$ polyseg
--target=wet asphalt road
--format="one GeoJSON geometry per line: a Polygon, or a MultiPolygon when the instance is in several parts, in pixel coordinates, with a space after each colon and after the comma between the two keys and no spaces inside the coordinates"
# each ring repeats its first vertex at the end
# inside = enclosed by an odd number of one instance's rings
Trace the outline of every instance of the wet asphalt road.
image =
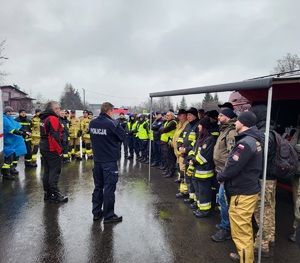
{"type": "MultiPolygon", "coordinates": [[[[94,163],[90,160],[85,160],[64,165],[59,185],[61,193],[69,195],[69,202],[65,204],[58,204],[44,203],[41,177],[42,169],[40,165],[36,168],[25,169],[20,159],[18,167],[20,174],[15,181],[0,180],[0,262],[131,262],[176,262],[180,263],[209,262],[232,262],[228,256],[230,252],[235,252],[235,246],[231,240],[221,243],[216,243],[211,240],[210,236],[215,233],[215,224],[219,223],[220,216],[216,211],[211,218],[196,219],[188,205],[183,204],[182,200],[174,197],[177,192],[177,185],[173,182],[175,178],[167,179],[162,177],[158,168],[151,168],[151,181],[148,181],[148,165],[137,163],[133,160],[127,161],[122,158],[120,162],[120,177],[117,187],[115,212],[123,217],[123,222],[112,225],[104,225],[102,221],[93,222],[91,211],[91,197],[93,189],[92,168],[94,163]]],[[[291,195],[281,190],[277,195],[277,219],[276,247],[270,252],[274,255],[268,259],[262,259],[262,262],[300,262],[300,251],[294,243],[289,242],[287,238],[292,230],[292,214],[291,195]]]]}

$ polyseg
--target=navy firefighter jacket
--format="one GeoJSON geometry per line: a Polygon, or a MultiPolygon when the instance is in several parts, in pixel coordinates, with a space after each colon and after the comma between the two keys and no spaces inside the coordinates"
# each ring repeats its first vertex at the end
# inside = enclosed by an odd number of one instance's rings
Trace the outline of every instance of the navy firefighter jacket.
{"type": "Polygon", "coordinates": [[[92,143],[94,161],[102,163],[109,162],[113,162],[118,160],[120,156],[119,150],[119,143],[125,140],[126,135],[124,130],[121,125],[118,121],[114,120],[104,113],[100,113],[98,117],[92,120],[89,125],[89,131],[92,143]]]}

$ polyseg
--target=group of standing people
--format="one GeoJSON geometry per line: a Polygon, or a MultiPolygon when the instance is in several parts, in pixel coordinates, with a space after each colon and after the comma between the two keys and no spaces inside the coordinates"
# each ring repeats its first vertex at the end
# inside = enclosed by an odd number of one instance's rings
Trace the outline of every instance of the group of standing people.
{"type": "MultiPolygon", "coordinates": [[[[232,238],[239,253],[230,253],[230,258],[235,261],[252,263],[260,245],[262,246],[262,256],[269,257],[269,248],[275,245],[275,210],[276,178],[267,172],[263,226],[259,225],[259,216],[261,203],[260,196],[263,167],[263,152],[266,123],[266,106],[262,105],[253,106],[249,110],[236,115],[230,102],[219,106],[221,111],[206,112],[193,108],[179,110],[176,117],[172,110],[164,115],[158,111],[152,124],[144,114],[138,116],[130,115],[128,120],[122,116],[117,120],[113,120],[113,105],[108,102],[103,102],[99,116],[85,124],[85,133],[89,135],[94,161],[93,176],[95,185],[92,197],[92,211],[94,220],[104,219],[104,223],[122,222],[122,216],[118,216],[114,210],[116,185],[118,181],[118,161],[121,155],[121,146],[124,142],[125,159],[133,159],[135,154],[138,161],[148,164],[151,157],[151,166],[160,168],[164,177],[168,178],[178,174],[176,181],[181,184],[176,197],[183,198],[183,202],[189,204],[196,218],[208,217],[212,214],[213,204],[213,189],[217,188],[221,220],[216,226],[218,231],[211,237],[213,241],[220,242],[232,238]],[[260,227],[263,227],[261,245],[259,234],[253,240],[252,215],[260,227]],[[148,156],[150,142],[152,147],[151,156],[148,156]]],[[[63,144],[66,140],[63,136],[64,125],[61,120],[59,103],[51,101],[46,106],[45,111],[39,113],[40,123],[40,152],[43,157],[44,168],[43,183],[45,195],[43,200],[53,202],[68,202],[68,197],[61,195],[58,188],[58,183],[64,152],[63,144]]],[[[16,121],[11,117],[12,109],[7,106],[4,110],[4,142],[5,162],[2,168],[3,177],[8,176],[7,171],[13,171],[13,160],[19,156],[27,153],[25,143],[27,138],[32,137],[32,133],[22,128],[22,123],[16,121]]],[[[295,206],[295,218],[294,227],[295,231],[289,239],[295,242],[296,230],[299,226],[300,214],[299,210],[300,200],[299,180],[300,168],[293,180],[293,187],[295,206]]],[[[275,140],[271,135],[269,139],[268,161],[274,158],[275,140]]],[[[300,128],[294,135],[291,142],[300,156],[299,148],[300,142],[299,138],[300,128]]],[[[83,134],[74,129],[71,133],[77,133],[77,138],[83,134]]],[[[26,157],[24,162],[29,161],[30,157],[26,157]]],[[[74,152],[76,158],[77,147],[74,152]]]]}
{"type": "MultiPolygon", "coordinates": [[[[150,125],[149,116],[140,115],[136,121],[135,116],[131,115],[128,122],[129,126],[125,127],[128,145],[134,140],[138,141],[139,149],[135,152],[137,160],[143,163],[149,163],[149,146],[151,142],[151,167],[158,166],[162,171],[162,175],[166,178],[178,175],[175,181],[180,183],[179,193],[175,194],[177,198],[184,198],[184,203],[189,204],[196,218],[208,217],[212,214],[214,194],[214,188],[218,193],[218,204],[220,208],[221,222],[216,225],[217,231],[211,238],[216,242],[221,242],[232,238],[236,245],[238,253],[231,253],[230,258],[235,261],[248,262],[254,262],[254,255],[258,255],[260,243],[260,236],[258,231],[254,240],[252,224],[254,217],[259,227],[263,227],[261,244],[263,257],[270,257],[270,247],[275,246],[275,212],[276,178],[271,174],[267,172],[265,197],[264,204],[265,208],[263,226],[259,225],[261,201],[260,195],[263,169],[263,152],[266,123],[266,117],[267,109],[265,105],[255,105],[245,112],[236,115],[231,104],[227,102],[220,106],[219,112],[215,110],[207,112],[193,108],[188,110],[180,109],[176,117],[172,110],[163,115],[156,111],[154,122],[150,125]],[[131,130],[127,127],[136,127],[131,130]]],[[[269,163],[274,158],[276,141],[270,132],[268,155],[269,163]]],[[[294,198],[295,204],[299,198],[299,175],[296,174],[293,178],[294,198]]],[[[295,217],[294,230],[299,224],[299,204],[295,209],[295,217]]],[[[300,141],[298,135],[298,142],[292,143],[297,150],[300,141]]],[[[295,242],[295,232],[288,238],[295,242]]],[[[130,154],[128,159],[133,158],[133,149],[130,154]]],[[[295,141],[298,133],[293,137],[295,141]]]]}

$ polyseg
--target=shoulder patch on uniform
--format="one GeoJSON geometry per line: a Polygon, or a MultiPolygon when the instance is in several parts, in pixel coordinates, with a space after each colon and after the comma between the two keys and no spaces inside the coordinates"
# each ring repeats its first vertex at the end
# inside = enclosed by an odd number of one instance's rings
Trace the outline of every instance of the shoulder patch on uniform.
{"type": "Polygon", "coordinates": [[[232,157],[234,161],[238,161],[239,159],[239,154],[234,154],[236,155],[232,155],[234,156],[232,157]]]}
{"type": "Polygon", "coordinates": [[[204,149],[208,148],[207,147],[207,144],[205,144],[201,147],[204,149]]]}
{"type": "Polygon", "coordinates": [[[239,144],[237,148],[243,150],[245,146],[241,144],[239,144]]]}

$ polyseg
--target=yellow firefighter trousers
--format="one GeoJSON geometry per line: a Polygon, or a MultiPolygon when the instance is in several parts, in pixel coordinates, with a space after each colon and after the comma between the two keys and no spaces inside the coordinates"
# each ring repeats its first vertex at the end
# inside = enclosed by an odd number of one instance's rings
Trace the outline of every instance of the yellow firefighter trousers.
{"type": "Polygon", "coordinates": [[[252,217],[258,197],[258,193],[254,195],[239,195],[231,196],[229,211],[231,231],[232,238],[236,246],[238,253],[240,257],[240,263],[254,263],[253,238],[252,217]]]}

